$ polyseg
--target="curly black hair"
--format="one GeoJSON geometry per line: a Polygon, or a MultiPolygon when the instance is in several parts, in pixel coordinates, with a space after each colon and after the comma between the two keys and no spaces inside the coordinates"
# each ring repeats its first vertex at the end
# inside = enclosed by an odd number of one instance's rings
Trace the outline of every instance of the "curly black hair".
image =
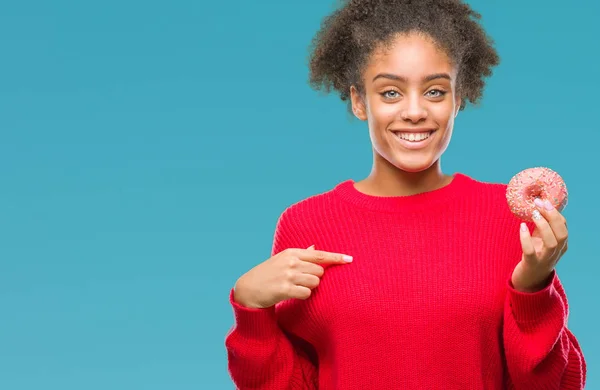
{"type": "MultiPolygon", "coordinates": [[[[320,29],[313,39],[309,58],[310,84],[314,89],[329,92],[333,89],[338,92],[342,101],[348,101],[350,94],[350,87],[354,85],[359,92],[363,91],[361,74],[374,49],[389,42],[397,34],[413,32],[423,33],[430,37],[449,57],[458,68],[457,84],[457,92],[462,99],[460,110],[464,110],[467,99],[472,104],[477,104],[482,95],[485,84],[485,78],[492,74],[492,68],[500,63],[500,58],[493,46],[493,42],[478,22],[482,16],[460,0],[343,0],[340,7],[324,19],[320,29]]],[[[349,109],[352,103],[348,102],[349,109]]]]}

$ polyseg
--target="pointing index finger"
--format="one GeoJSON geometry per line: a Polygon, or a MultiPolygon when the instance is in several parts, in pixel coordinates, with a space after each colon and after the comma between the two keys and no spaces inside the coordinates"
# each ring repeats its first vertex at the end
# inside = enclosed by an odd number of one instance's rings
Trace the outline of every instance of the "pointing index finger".
{"type": "Polygon", "coordinates": [[[349,263],[353,260],[352,256],[336,253],[329,252],[318,250],[311,249],[309,250],[300,250],[298,253],[298,259],[305,261],[319,264],[320,263],[328,264],[333,263],[349,263]]]}

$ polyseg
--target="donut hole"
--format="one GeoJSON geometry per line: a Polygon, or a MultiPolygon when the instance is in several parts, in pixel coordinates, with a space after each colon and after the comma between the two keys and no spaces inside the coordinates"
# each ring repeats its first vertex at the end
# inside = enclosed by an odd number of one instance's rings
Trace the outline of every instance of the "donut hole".
{"type": "Polygon", "coordinates": [[[532,202],[537,198],[544,199],[544,194],[543,187],[539,185],[530,185],[524,189],[525,193],[525,198],[532,202]]]}

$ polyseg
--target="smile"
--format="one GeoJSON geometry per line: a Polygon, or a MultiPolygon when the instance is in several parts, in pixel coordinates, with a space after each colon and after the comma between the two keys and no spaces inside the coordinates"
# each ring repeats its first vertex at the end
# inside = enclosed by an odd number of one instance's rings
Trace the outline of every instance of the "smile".
{"type": "Polygon", "coordinates": [[[404,147],[408,149],[419,149],[423,148],[429,144],[434,136],[435,130],[424,132],[417,132],[395,131],[393,132],[395,137],[400,143],[404,147]]]}

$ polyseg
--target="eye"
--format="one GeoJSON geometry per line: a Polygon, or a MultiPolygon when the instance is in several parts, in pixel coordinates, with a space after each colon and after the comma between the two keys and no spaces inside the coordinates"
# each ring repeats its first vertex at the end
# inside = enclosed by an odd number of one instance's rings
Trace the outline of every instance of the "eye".
{"type": "Polygon", "coordinates": [[[388,90],[381,93],[382,96],[387,99],[395,99],[399,97],[400,96],[399,92],[398,92],[394,90],[388,90]]]}
{"type": "Polygon", "coordinates": [[[443,97],[446,93],[446,91],[441,90],[437,89],[433,89],[425,93],[430,97],[436,98],[439,97],[443,97]]]}

